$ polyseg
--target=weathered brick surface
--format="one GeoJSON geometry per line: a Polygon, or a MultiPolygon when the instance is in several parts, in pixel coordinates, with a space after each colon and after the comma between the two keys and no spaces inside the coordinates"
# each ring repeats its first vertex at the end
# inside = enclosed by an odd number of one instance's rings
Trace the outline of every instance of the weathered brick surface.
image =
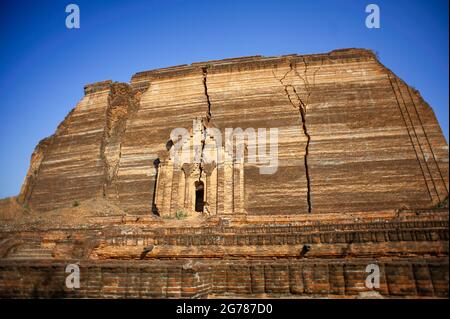
{"type": "MultiPolygon", "coordinates": [[[[363,292],[370,291],[363,285],[366,277],[365,266],[374,260],[363,260],[344,261],[339,260],[255,261],[243,265],[242,261],[201,261],[195,266],[199,269],[183,269],[183,265],[176,261],[167,261],[150,264],[137,263],[132,265],[126,262],[80,262],[81,278],[80,289],[69,290],[65,286],[65,263],[41,264],[32,265],[14,262],[1,263],[0,297],[16,297],[117,298],[201,298],[210,295],[224,295],[257,296],[263,294],[278,296],[285,296],[289,295],[335,297],[341,296],[356,297],[363,292]]],[[[421,261],[395,259],[377,262],[381,270],[380,288],[375,290],[385,297],[403,297],[407,296],[426,297],[448,297],[448,260],[444,259],[425,259],[421,261]],[[417,270],[422,269],[422,275],[417,277],[417,270]]]]}
{"type": "Polygon", "coordinates": [[[399,297],[448,298],[448,147],[431,108],[418,93],[381,64],[370,50],[346,49],[323,54],[270,57],[249,57],[197,63],[137,73],[129,84],[104,81],[85,86],[85,95],[52,135],[39,143],[32,156],[29,170],[18,198],[0,201],[0,297],[131,298],[203,298],[220,296],[365,298],[371,290],[365,286],[367,264],[378,264],[381,274],[378,295],[387,298],[399,297]],[[167,165],[170,131],[177,127],[189,129],[196,119],[189,143],[200,142],[205,127],[228,128],[278,128],[278,170],[272,175],[259,174],[260,165],[233,161],[232,155],[222,170],[217,166],[179,167],[167,165]],[[208,216],[193,212],[193,181],[204,182],[206,197],[212,206],[208,216]],[[66,288],[64,268],[69,263],[79,263],[81,271],[81,288],[72,290],[66,288]],[[188,208],[188,219],[174,220],[174,213],[180,208],[188,208]],[[162,216],[152,214],[156,207],[162,216]]]}
{"type": "MultiPolygon", "coordinates": [[[[236,188],[241,182],[235,173],[233,191],[220,170],[216,187],[219,198],[233,196],[233,206],[219,202],[218,213],[229,214],[240,211],[243,200],[244,212],[250,215],[263,215],[341,212],[370,212],[403,207],[426,208],[443,200],[448,194],[448,146],[431,108],[414,88],[410,87],[379,62],[370,50],[349,49],[314,55],[292,55],[280,57],[252,57],[199,63],[139,73],[133,76],[130,85],[105,81],[85,86],[86,94],[51,137],[42,141],[35,150],[20,199],[41,211],[63,206],[78,200],[102,195],[131,213],[150,214],[155,193],[156,171],[154,161],[164,153],[173,128],[191,128],[193,119],[208,116],[210,122],[222,131],[226,128],[278,128],[279,167],[275,174],[268,175],[260,174],[258,165],[245,162],[243,190],[236,188]]],[[[178,194],[177,189],[169,194],[178,194]]]]}
{"type": "Polygon", "coordinates": [[[14,237],[15,241],[3,241],[3,256],[0,260],[0,297],[162,298],[204,298],[210,296],[250,296],[345,297],[354,298],[369,290],[365,285],[367,264],[377,264],[380,268],[380,288],[376,289],[382,297],[446,297],[448,293],[448,215],[442,210],[436,210],[433,214],[415,215],[415,219],[393,217],[382,222],[330,223],[311,225],[255,225],[219,227],[215,226],[205,226],[201,228],[144,228],[149,234],[131,234],[119,236],[111,229],[109,235],[91,245],[93,233],[98,233],[100,228],[72,230],[71,239],[61,230],[43,230],[39,232],[2,233],[5,238],[14,237]],[[65,264],[78,262],[81,269],[81,289],[71,291],[65,288],[65,264]],[[52,253],[31,259],[32,254],[43,251],[38,247],[45,247],[52,253]],[[143,259],[141,253],[148,244],[155,246],[143,259]],[[83,247],[91,247],[81,256],[74,247],[79,247],[81,242],[83,247]],[[309,250],[302,255],[303,246],[308,244],[309,250]]]}

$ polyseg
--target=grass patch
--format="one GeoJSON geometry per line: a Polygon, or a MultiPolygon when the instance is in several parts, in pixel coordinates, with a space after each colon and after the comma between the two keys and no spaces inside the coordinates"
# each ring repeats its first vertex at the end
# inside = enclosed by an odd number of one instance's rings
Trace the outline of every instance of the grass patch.
{"type": "Polygon", "coordinates": [[[175,215],[175,216],[178,220],[183,219],[187,217],[187,213],[186,212],[182,210],[178,210],[175,215]]]}
{"type": "Polygon", "coordinates": [[[448,206],[448,195],[446,198],[437,204],[436,204],[435,208],[447,208],[448,206]]]}

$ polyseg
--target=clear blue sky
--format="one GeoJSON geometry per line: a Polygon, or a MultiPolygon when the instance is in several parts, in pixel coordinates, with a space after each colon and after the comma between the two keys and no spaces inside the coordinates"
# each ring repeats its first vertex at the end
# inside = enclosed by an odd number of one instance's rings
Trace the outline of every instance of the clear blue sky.
{"type": "Polygon", "coordinates": [[[340,48],[353,47],[369,48],[378,52],[382,62],[408,83],[418,89],[433,108],[448,141],[449,79],[448,0],[404,1],[359,0],[313,1],[300,0],[286,1],[212,1],[77,1],[22,1],[0,1],[0,150],[0,198],[17,194],[27,171],[31,154],[39,140],[52,134],[57,126],[82,97],[84,84],[102,80],[129,81],[132,74],[138,71],[206,60],[253,55],[280,55],[292,53],[318,53],[340,48]],[[78,3],[81,13],[81,28],[69,30],[65,26],[65,6],[70,3],[78,3]],[[367,29],[365,25],[365,6],[371,3],[377,3],[381,10],[381,29],[367,29]]]}

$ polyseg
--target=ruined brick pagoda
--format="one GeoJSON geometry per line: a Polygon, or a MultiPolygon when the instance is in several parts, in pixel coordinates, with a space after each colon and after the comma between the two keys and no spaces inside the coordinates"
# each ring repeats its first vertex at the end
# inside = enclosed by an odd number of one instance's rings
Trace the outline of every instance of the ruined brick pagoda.
{"type": "MultiPolygon", "coordinates": [[[[136,73],[128,84],[106,81],[86,85],[84,97],[57,128],[55,134],[41,141],[33,153],[29,170],[19,196],[1,201],[0,209],[0,297],[123,297],[138,298],[251,296],[256,297],[448,297],[448,146],[432,110],[419,94],[379,62],[371,50],[345,49],[322,54],[269,57],[258,56],[203,62],[136,73]],[[250,134],[252,128],[277,129],[277,167],[271,174],[261,174],[261,167],[267,164],[239,159],[222,145],[211,131],[224,133],[225,128],[240,128],[250,134]],[[197,160],[175,161],[173,151],[178,141],[170,137],[173,128],[185,128],[188,133],[180,145],[199,150],[197,160]],[[69,289],[64,285],[67,263],[78,263],[81,271],[80,289],[69,289]],[[380,287],[372,291],[364,285],[368,264],[377,264],[381,270],[380,287]]],[[[245,155],[256,147],[244,142],[245,155]]]]}

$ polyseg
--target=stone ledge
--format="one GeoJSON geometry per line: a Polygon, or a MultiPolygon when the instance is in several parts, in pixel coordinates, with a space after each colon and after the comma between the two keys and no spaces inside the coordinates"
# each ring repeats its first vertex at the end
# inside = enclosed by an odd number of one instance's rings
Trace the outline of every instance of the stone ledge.
{"type": "Polygon", "coordinates": [[[104,80],[106,81],[95,82],[84,86],[84,91],[85,95],[102,91],[109,90],[110,87],[113,82],[111,81],[113,80],[104,80]]]}
{"type": "Polygon", "coordinates": [[[131,84],[146,81],[150,81],[156,78],[168,78],[193,73],[197,73],[201,74],[203,67],[212,68],[221,71],[235,67],[244,68],[248,67],[257,69],[269,65],[271,66],[276,65],[285,64],[291,61],[303,62],[304,61],[313,63],[320,61],[325,57],[331,60],[348,59],[364,59],[371,58],[375,60],[376,56],[372,50],[356,48],[334,50],[327,53],[298,55],[300,54],[291,54],[279,56],[263,56],[259,55],[234,58],[226,58],[226,59],[197,62],[169,67],[150,70],[135,73],[131,79],[131,84]]]}

